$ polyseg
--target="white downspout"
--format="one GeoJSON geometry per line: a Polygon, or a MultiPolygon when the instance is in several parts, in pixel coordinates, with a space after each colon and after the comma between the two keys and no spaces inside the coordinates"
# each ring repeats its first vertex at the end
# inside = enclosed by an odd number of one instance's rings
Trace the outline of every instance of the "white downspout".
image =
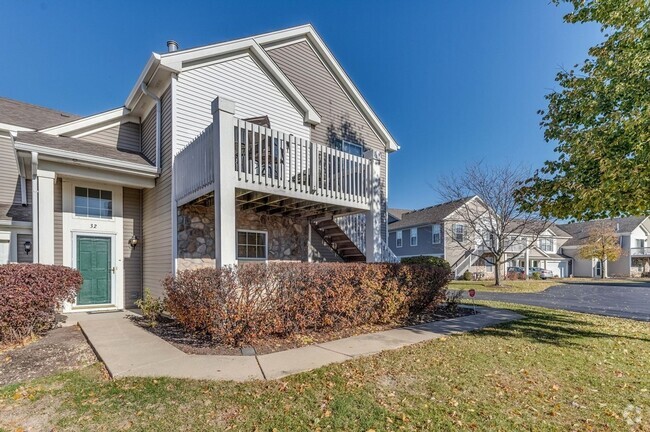
{"type": "Polygon", "coordinates": [[[10,132],[10,137],[16,160],[16,162],[19,172],[20,185],[21,197],[21,204],[23,207],[27,206],[27,195],[26,186],[25,171],[23,165],[21,164],[15,149],[15,140],[17,136],[17,133],[13,131],[10,132]]]}
{"type": "Polygon", "coordinates": [[[39,263],[39,239],[38,196],[38,180],[37,176],[38,166],[38,152],[31,152],[32,159],[31,163],[32,167],[32,237],[33,235],[32,243],[33,263],[39,263]]]}
{"type": "Polygon", "coordinates": [[[160,174],[161,167],[160,163],[161,153],[161,102],[160,98],[151,92],[149,90],[146,84],[142,81],[141,88],[142,92],[155,101],[156,105],[156,147],[155,166],[160,174]]]}

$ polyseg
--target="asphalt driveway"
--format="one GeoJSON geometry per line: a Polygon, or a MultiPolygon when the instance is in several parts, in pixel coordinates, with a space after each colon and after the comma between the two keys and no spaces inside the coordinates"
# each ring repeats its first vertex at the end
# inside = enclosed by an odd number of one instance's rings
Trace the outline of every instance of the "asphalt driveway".
{"type": "Polygon", "coordinates": [[[536,306],[609,316],[635,319],[645,321],[650,321],[650,283],[613,284],[574,284],[552,287],[542,292],[536,293],[513,293],[477,292],[475,299],[480,300],[489,300],[531,305],[536,306]]]}

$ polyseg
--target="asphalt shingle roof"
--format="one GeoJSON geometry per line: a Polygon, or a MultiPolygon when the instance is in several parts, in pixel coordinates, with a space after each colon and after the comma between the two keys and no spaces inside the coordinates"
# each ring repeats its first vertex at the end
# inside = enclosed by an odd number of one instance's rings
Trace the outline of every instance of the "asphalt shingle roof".
{"type": "Polygon", "coordinates": [[[27,144],[31,144],[44,147],[95,156],[113,159],[120,161],[138,164],[145,166],[154,166],[141,153],[124,151],[112,146],[97,144],[79,139],[57,136],[36,132],[19,132],[16,141],[27,144]]]}
{"type": "Polygon", "coordinates": [[[409,212],[403,214],[401,220],[389,224],[389,230],[398,229],[423,225],[440,222],[474,197],[467,197],[465,198],[440,204],[422,209],[409,212]]]}
{"type": "MultiPolygon", "coordinates": [[[[572,238],[567,241],[563,246],[579,246],[587,243],[589,236],[589,231],[594,224],[603,220],[596,220],[592,221],[579,222],[559,225],[560,228],[569,234],[572,238]]],[[[646,217],[644,216],[640,216],[636,217],[616,218],[609,219],[614,225],[618,224],[618,232],[630,232],[640,225],[646,217]]]]}
{"type": "Polygon", "coordinates": [[[39,106],[6,98],[0,97],[0,123],[2,123],[39,130],[69,122],[81,117],[79,116],[39,106]]]}

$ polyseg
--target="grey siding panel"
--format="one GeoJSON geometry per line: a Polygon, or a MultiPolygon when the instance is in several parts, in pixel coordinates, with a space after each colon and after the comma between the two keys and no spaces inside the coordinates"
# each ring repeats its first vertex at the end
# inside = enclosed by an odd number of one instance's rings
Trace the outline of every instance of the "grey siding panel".
{"type": "Polygon", "coordinates": [[[417,256],[423,255],[427,256],[429,255],[442,256],[444,251],[444,247],[442,243],[434,244],[432,242],[432,229],[431,225],[416,228],[418,231],[418,241],[416,246],[410,246],[410,228],[392,231],[389,232],[388,244],[390,248],[398,257],[417,256]],[[401,248],[397,248],[396,243],[396,231],[402,231],[403,246],[401,248]]]}
{"type": "Polygon", "coordinates": [[[96,133],[83,136],[81,139],[96,143],[115,147],[121,150],[140,152],[141,147],[140,142],[141,135],[140,130],[140,125],[132,122],[128,122],[103,130],[96,133]]]}
{"type": "MultiPolygon", "coordinates": [[[[172,126],[171,87],[162,95],[162,138],[161,161],[161,175],[156,181],[156,186],[152,189],[143,190],[143,288],[149,288],[154,295],[162,296],[161,280],[172,271],[172,232],[171,209],[171,194],[172,126]]],[[[154,117],[154,134],[143,135],[143,149],[155,149],[155,110],[149,115],[154,117]]]]}
{"type": "MultiPolygon", "coordinates": [[[[64,265],[63,260],[63,228],[62,217],[63,213],[62,206],[62,180],[58,178],[54,186],[54,263],[60,265],[64,265]]],[[[71,263],[65,263],[65,265],[69,265],[71,263]]]]}
{"type": "Polygon", "coordinates": [[[321,123],[312,128],[311,135],[312,141],[323,144],[332,144],[337,138],[341,138],[363,144],[368,148],[380,151],[382,159],[380,167],[381,172],[382,202],[382,236],[385,240],[387,218],[386,185],[386,160],[385,145],[374,131],[369,123],[353,103],[334,77],[320,59],[317,54],[305,40],[292,44],[268,50],[270,56],[321,116],[321,123]]]}
{"type": "Polygon", "coordinates": [[[135,301],[142,297],[142,257],[143,245],[141,244],[132,249],[128,242],[134,234],[138,239],[142,239],[142,204],[141,191],[136,189],[123,188],[123,238],[124,242],[123,246],[124,262],[124,295],[125,307],[130,308],[135,307],[135,301]]]}
{"type": "Polygon", "coordinates": [[[26,241],[32,242],[32,235],[26,234],[17,234],[17,263],[29,263],[33,262],[33,253],[27,254],[25,252],[24,245],[26,241]]]}
{"type": "Polygon", "coordinates": [[[343,262],[342,258],[332,249],[314,229],[314,228],[310,226],[311,234],[312,260],[315,262],[343,262]]]}

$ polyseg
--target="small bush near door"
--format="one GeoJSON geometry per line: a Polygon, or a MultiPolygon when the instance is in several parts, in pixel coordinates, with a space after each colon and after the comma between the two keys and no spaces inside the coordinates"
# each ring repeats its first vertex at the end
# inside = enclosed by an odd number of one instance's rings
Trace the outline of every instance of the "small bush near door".
{"type": "Polygon", "coordinates": [[[236,345],[253,342],[269,335],[286,336],[310,330],[338,329],[366,324],[390,323],[421,312],[445,301],[447,284],[451,273],[446,269],[424,264],[389,264],[281,263],[255,264],[251,263],[222,269],[207,268],[180,272],[175,278],[170,276],[164,281],[166,310],[182,325],[190,331],[203,333],[222,343],[236,345]]]}
{"type": "Polygon", "coordinates": [[[66,301],[73,301],[83,282],[81,274],[76,270],[62,266],[34,264],[8,264],[0,266],[0,345],[19,342],[33,334],[39,334],[52,328],[56,322],[56,313],[66,301]]]}

